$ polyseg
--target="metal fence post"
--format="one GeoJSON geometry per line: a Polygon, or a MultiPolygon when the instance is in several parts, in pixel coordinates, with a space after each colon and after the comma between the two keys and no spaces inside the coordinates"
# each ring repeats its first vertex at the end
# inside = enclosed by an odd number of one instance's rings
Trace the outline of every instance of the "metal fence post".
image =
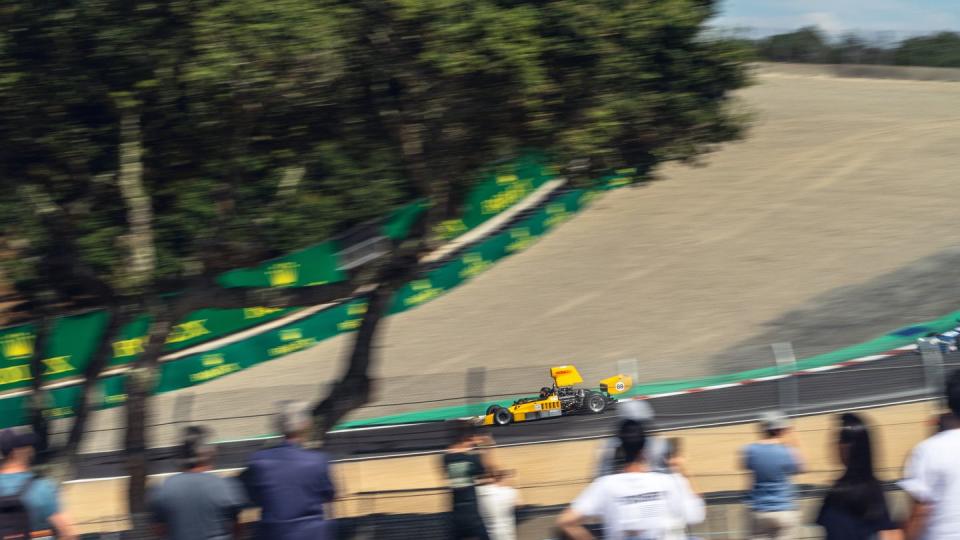
{"type": "Polygon", "coordinates": [[[795,412],[799,406],[799,393],[797,376],[795,375],[796,367],[796,359],[793,348],[791,343],[787,342],[773,343],[772,347],[779,373],[787,376],[779,380],[779,398],[781,410],[787,413],[795,412]]]}
{"type": "Polygon", "coordinates": [[[480,415],[485,411],[474,411],[474,409],[479,409],[478,404],[483,406],[486,395],[485,389],[486,381],[486,367],[469,367],[466,373],[466,382],[465,386],[467,399],[467,404],[472,414],[480,415]]]}
{"type": "Polygon", "coordinates": [[[177,396],[174,402],[173,409],[173,421],[178,428],[183,423],[190,424],[192,417],[192,408],[195,395],[193,392],[185,392],[177,396]]]}
{"type": "Polygon", "coordinates": [[[635,358],[631,358],[627,359],[618,360],[618,368],[617,373],[631,376],[634,385],[637,384],[639,376],[639,361],[635,358]]]}
{"type": "Polygon", "coordinates": [[[939,342],[929,339],[921,339],[918,343],[918,348],[923,362],[925,383],[927,391],[931,397],[938,397],[942,394],[944,382],[944,364],[939,342]]]}

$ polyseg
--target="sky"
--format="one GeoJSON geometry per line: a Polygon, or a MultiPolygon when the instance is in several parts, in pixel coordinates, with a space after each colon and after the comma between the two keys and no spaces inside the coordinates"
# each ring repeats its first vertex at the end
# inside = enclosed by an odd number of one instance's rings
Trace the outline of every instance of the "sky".
{"type": "Polygon", "coordinates": [[[917,34],[943,30],[960,31],[960,0],[721,0],[721,15],[714,22],[714,26],[751,28],[762,33],[776,33],[806,26],[815,25],[832,34],[848,31],[871,32],[888,31],[900,34],[917,34]]]}

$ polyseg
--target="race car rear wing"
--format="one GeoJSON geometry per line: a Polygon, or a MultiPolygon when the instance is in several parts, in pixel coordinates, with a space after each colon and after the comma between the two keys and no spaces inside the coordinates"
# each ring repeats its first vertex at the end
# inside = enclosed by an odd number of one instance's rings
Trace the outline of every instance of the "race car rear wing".
{"type": "Polygon", "coordinates": [[[632,377],[628,375],[619,374],[600,381],[600,390],[609,394],[610,395],[616,395],[621,394],[629,390],[632,386],[632,377]]]}

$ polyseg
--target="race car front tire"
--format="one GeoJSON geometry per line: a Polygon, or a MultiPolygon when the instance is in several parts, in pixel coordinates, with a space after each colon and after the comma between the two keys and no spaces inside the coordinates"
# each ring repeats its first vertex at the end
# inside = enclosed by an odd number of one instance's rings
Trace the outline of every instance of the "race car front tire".
{"type": "Polygon", "coordinates": [[[601,413],[606,409],[607,401],[603,395],[595,392],[590,392],[585,399],[585,407],[591,412],[597,414],[601,413]]]}
{"type": "Polygon", "coordinates": [[[503,426],[510,424],[513,420],[513,416],[511,412],[507,409],[502,407],[498,407],[496,411],[493,412],[493,420],[494,424],[498,425],[503,426]]]}

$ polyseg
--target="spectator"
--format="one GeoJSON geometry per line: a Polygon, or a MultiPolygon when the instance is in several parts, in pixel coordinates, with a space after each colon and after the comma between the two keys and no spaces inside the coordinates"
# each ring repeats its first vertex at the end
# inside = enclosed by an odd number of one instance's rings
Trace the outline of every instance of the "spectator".
{"type": "Polygon", "coordinates": [[[483,443],[492,444],[492,439],[481,437],[471,423],[464,421],[456,424],[454,442],[447,449],[442,458],[443,471],[448,480],[451,491],[451,537],[457,539],[487,540],[489,537],[480,512],[476,486],[487,474],[487,470],[496,470],[489,462],[489,455],[477,449],[483,443]]]}
{"type": "Polygon", "coordinates": [[[701,498],[693,493],[678,460],[671,464],[676,469],[670,474],[652,472],[646,461],[644,451],[647,440],[642,423],[633,420],[623,422],[620,429],[620,442],[626,462],[622,472],[601,477],[593,481],[559,517],[558,526],[570,538],[576,540],[594,538],[582,524],[587,517],[601,517],[604,539],[619,540],[640,538],[647,540],[663,540],[671,538],[678,524],[686,525],[702,522],[705,516],[704,504],[701,498]]]}
{"type": "MultiPolygon", "coordinates": [[[[601,444],[596,475],[598,477],[621,472],[625,463],[619,437],[614,436],[608,438],[601,444]]],[[[628,400],[617,403],[617,410],[622,421],[634,421],[642,424],[646,433],[651,430],[654,417],[654,410],[647,401],[639,400],[628,400]]],[[[670,473],[668,462],[670,449],[667,441],[659,437],[648,435],[645,450],[646,462],[653,472],[670,473]]]]}
{"type": "Polygon", "coordinates": [[[753,485],[746,498],[750,512],[749,527],[752,539],[788,540],[796,537],[800,519],[795,505],[791,476],[802,472],[802,461],[794,434],[785,415],[778,411],[764,413],[760,420],[762,433],[761,440],[745,447],[742,452],[742,466],[753,474],[753,485]]]}
{"type": "Polygon", "coordinates": [[[476,486],[481,514],[490,540],[517,540],[516,521],[516,509],[519,503],[518,491],[507,483],[508,472],[500,470],[487,474],[487,482],[476,486]]]}
{"type": "Polygon", "coordinates": [[[261,517],[257,529],[257,538],[264,540],[321,540],[330,539],[334,537],[333,523],[326,519],[324,506],[333,501],[335,493],[330,476],[329,459],[324,453],[303,448],[312,425],[312,417],[307,403],[299,401],[287,401],[279,403],[279,410],[275,417],[276,429],[285,438],[280,445],[256,452],[242,477],[251,500],[261,508],[261,517]]]}
{"type": "Polygon", "coordinates": [[[158,536],[172,540],[226,540],[239,536],[237,517],[245,502],[236,480],[224,478],[210,472],[213,468],[216,451],[208,442],[209,433],[206,429],[197,426],[187,428],[181,448],[182,472],[169,478],[151,494],[150,506],[158,536]]]}
{"type": "Polygon", "coordinates": [[[960,468],[957,464],[957,457],[960,453],[960,429],[956,428],[960,413],[960,370],[954,370],[947,379],[946,390],[946,400],[953,418],[944,425],[945,430],[925,440],[915,447],[907,461],[901,486],[910,496],[912,502],[910,516],[905,527],[906,537],[910,539],[953,540],[960,539],[960,468]]]}
{"type": "Polygon", "coordinates": [[[900,538],[898,527],[892,522],[882,487],[874,474],[871,441],[868,427],[857,414],[846,413],[840,416],[840,428],[837,436],[838,456],[846,471],[835,482],[826,495],[816,522],[826,530],[826,540],[892,540],[900,538]]]}
{"type": "Polygon", "coordinates": [[[54,533],[60,540],[72,540],[76,538],[71,520],[61,509],[56,484],[48,479],[38,477],[31,469],[36,438],[32,432],[23,433],[8,429],[0,433],[0,494],[0,538],[8,539],[29,538],[52,538],[54,533]]]}

